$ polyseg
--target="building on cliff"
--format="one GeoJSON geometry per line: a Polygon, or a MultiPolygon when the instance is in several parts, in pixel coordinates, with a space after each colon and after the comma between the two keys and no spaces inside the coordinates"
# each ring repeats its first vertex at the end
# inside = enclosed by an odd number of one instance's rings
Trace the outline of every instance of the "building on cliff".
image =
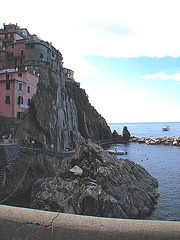
{"type": "Polygon", "coordinates": [[[38,76],[35,74],[28,72],[26,68],[19,70],[18,68],[16,69],[12,69],[0,70],[0,114],[11,120],[18,119],[22,118],[24,113],[29,107],[32,96],[36,93],[36,91],[38,80],[38,76]]]}
{"type": "Polygon", "coordinates": [[[28,30],[20,27],[16,24],[10,24],[8,25],[4,24],[4,28],[0,30],[0,69],[11,68],[20,68],[28,65],[43,64],[49,64],[52,69],[57,72],[60,72],[63,64],[62,59],[63,61],[62,55],[59,51],[52,46],[52,43],[46,42],[44,41],[36,35],[29,34],[28,30]]]}
{"type": "Polygon", "coordinates": [[[72,70],[67,68],[63,68],[63,72],[65,76],[65,80],[68,81],[72,82],[75,81],[74,76],[74,71],[72,71],[72,70]]]}
{"type": "Polygon", "coordinates": [[[39,75],[37,70],[36,72],[37,67],[41,66],[51,70],[51,71],[60,75],[61,73],[65,77],[73,79],[73,71],[68,71],[68,75],[62,71],[63,67],[63,58],[61,53],[54,47],[53,47],[52,43],[46,42],[36,35],[31,35],[26,28],[21,28],[16,24],[11,24],[4,24],[4,28],[0,30],[0,115],[15,120],[22,117],[24,111],[27,109],[33,94],[35,94],[39,75]]]}

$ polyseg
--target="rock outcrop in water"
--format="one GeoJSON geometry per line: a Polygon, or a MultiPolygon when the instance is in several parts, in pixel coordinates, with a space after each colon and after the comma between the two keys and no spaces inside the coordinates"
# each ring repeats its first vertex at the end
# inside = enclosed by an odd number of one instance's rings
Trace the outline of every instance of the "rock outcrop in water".
{"type": "Polygon", "coordinates": [[[54,178],[39,179],[33,186],[32,191],[32,200],[31,207],[39,209],[86,215],[122,218],[144,218],[152,212],[157,198],[156,188],[158,184],[156,179],[151,176],[142,166],[136,164],[130,160],[118,159],[108,153],[100,147],[96,145],[89,140],[80,140],[74,155],[56,174],[54,178]]]}
{"type": "Polygon", "coordinates": [[[123,140],[125,141],[129,141],[130,137],[130,132],[128,130],[127,126],[124,126],[123,131],[123,140]]]}

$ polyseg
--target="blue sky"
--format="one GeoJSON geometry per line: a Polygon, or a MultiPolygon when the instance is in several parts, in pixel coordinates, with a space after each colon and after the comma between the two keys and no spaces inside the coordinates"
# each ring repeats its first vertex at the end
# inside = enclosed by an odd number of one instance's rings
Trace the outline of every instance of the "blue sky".
{"type": "Polygon", "coordinates": [[[32,0],[28,7],[28,11],[24,11],[24,0],[17,0],[15,6],[13,1],[9,0],[9,10],[1,12],[0,23],[2,28],[4,23],[18,23],[19,26],[27,28],[31,34],[37,34],[44,40],[51,42],[62,53],[64,60],[64,66],[75,71],[75,78],[87,92],[90,102],[105,119],[109,122],[137,122],[180,121],[180,37],[179,24],[180,20],[179,7],[179,0],[113,0],[109,1],[105,0],[75,0],[58,1],[52,0],[50,4],[44,4],[43,0],[38,1],[32,0]]]}
{"type": "Polygon", "coordinates": [[[179,121],[179,114],[178,110],[180,106],[180,97],[179,93],[180,89],[180,79],[179,74],[180,58],[168,57],[158,58],[146,57],[128,58],[126,59],[88,56],[84,58],[91,64],[98,69],[95,73],[81,79],[81,85],[85,86],[85,89],[89,90],[90,94],[89,98],[92,105],[96,105],[98,110],[100,113],[104,112],[109,122],[121,122],[121,118],[125,122],[135,122],[158,121],[179,121]],[[178,80],[175,80],[175,73],[178,80]],[[99,98],[98,103],[95,99],[99,98]]]}

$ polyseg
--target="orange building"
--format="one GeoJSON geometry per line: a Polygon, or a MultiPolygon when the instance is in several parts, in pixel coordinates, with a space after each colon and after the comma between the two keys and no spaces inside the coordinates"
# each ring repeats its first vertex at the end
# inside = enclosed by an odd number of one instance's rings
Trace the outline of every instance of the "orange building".
{"type": "Polygon", "coordinates": [[[13,120],[22,118],[24,111],[29,108],[30,102],[32,97],[36,92],[37,85],[38,81],[38,76],[34,74],[30,73],[26,70],[25,69],[20,71],[17,69],[9,69],[5,70],[1,70],[0,73],[0,115],[4,116],[13,120]]]}

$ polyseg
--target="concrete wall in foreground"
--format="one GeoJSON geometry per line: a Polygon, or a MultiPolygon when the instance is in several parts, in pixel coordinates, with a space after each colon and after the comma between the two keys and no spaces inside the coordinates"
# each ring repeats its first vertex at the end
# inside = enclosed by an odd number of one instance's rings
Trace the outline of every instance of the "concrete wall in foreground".
{"type": "Polygon", "coordinates": [[[39,239],[48,240],[62,240],[113,240],[117,240],[136,239],[140,240],[157,239],[172,239],[180,239],[180,222],[173,222],[138,220],[132,220],[103,218],[84,216],[50,212],[8,206],[0,205],[0,240],[41,240],[39,239]]]}

